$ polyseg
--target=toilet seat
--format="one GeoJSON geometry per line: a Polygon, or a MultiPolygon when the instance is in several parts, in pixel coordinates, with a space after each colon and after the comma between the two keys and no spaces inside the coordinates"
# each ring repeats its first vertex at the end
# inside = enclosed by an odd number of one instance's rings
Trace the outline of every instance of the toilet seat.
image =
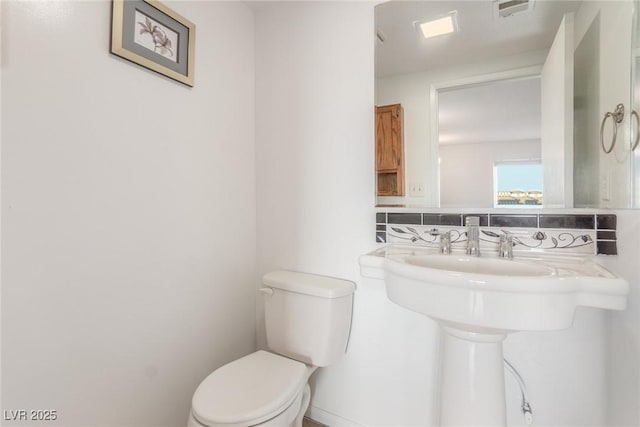
{"type": "Polygon", "coordinates": [[[218,369],[208,376],[197,388],[192,401],[192,414],[197,421],[206,426],[219,425],[255,425],[270,419],[284,411],[299,397],[308,379],[308,368],[303,363],[264,351],[259,351],[234,361],[218,369]]]}

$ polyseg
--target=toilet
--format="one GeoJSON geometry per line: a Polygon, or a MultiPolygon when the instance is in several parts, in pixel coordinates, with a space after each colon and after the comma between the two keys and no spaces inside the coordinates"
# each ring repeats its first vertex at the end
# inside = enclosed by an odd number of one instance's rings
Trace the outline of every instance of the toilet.
{"type": "Polygon", "coordinates": [[[242,427],[257,426],[280,427],[301,427],[304,415],[309,405],[311,394],[308,380],[317,368],[329,366],[339,360],[345,352],[349,337],[355,284],[349,281],[305,273],[289,271],[274,271],[264,275],[261,291],[264,295],[264,303],[266,338],[269,351],[260,350],[222,366],[203,380],[194,393],[187,427],[242,427]]]}

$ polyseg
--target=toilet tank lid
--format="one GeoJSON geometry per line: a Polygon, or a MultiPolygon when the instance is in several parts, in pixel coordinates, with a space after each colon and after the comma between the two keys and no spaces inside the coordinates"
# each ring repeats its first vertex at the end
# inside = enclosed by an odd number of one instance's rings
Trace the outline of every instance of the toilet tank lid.
{"type": "Polygon", "coordinates": [[[355,290],[355,284],[351,281],[324,276],[292,271],[281,270],[268,273],[263,276],[263,283],[268,286],[279,289],[325,298],[337,298],[347,296],[353,294],[355,290]]]}

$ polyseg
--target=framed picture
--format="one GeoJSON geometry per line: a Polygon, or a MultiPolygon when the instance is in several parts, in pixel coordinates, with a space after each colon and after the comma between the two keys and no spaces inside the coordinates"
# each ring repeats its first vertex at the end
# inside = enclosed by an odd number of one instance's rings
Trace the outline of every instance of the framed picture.
{"type": "Polygon", "coordinates": [[[112,17],[111,52],[132,62],[176,80],[188,86],[194,86],[195,25],[177,13],[155,0],[113,0],[112,17]]]}

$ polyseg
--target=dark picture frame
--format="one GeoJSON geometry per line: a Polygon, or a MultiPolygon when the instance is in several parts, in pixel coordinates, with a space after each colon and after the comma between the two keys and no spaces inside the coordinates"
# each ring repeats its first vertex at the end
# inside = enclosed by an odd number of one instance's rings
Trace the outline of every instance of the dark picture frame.
{"type": "Polygon", "coordinates": [[[112,11],[111,53],[184,84],[192,87],[194,83],[195,43],[195,24],[159,2],[155,0],[112,0],[112,11]]]}

